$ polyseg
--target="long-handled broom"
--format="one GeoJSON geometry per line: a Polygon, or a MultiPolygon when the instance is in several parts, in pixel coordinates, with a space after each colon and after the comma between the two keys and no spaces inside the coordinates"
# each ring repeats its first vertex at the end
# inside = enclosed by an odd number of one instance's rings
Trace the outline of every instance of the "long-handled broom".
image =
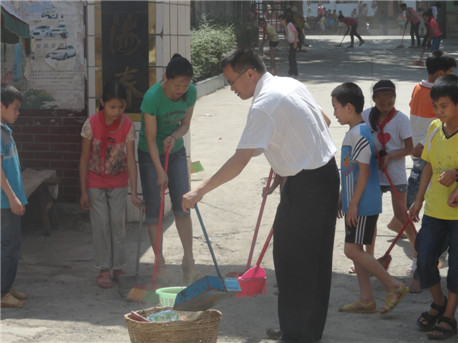
{"type": "Polygon", "coordinates": [[[405,32],[406,32],[407,22],[406,25],[405,25],[401,41],[401,44],[396,47],[397,48],[404,48],[403,43],[405,32]]]}
{"type": "Polygon", "coordinates": [[[412,63],[413,65],[424,66],[425,64],[422,60],[423,57],[426,50],[426,47],[424,47],[421,55],[420,60],[417,60],[412,63]]]}
{"type": "MultiPolygon", "coordinates": [[[[157,296],[155,292],[156,288],[157,275],[159,262],[158,258],[161,252],[162,226],[163,222],[164,210],[165,194],[166,188],[164,185],[161,189],[160,199],[160,206],[158,222],[156,243],[155,252],[155,259],[153,271],[152,282],[151,284],[135,285],[129,292],[127,296],[127,300],[142,302],[140,301],[149,302],[153,302],[157,300],[157,296]]],[[[165,155],[164,170],[167,174],[170,148],[165,150],[165,155]]]]}
{"type": "Polygon", "coordinates": [[[409,215],[406,207],[402,201],[397,190],[396,189],[388,172],[387,169],[382,169],[389,182],[394,195],[402,207],[402,209],[406,218],[406,221],[401,229],[384,255],[378,259],[379,262],[387,271],[392,259],[390,253],[394,246],[397,242],[409,224],[410,224],[412,229],[415,234],[417,234],[414,223],[413,222],[409,215]]]}

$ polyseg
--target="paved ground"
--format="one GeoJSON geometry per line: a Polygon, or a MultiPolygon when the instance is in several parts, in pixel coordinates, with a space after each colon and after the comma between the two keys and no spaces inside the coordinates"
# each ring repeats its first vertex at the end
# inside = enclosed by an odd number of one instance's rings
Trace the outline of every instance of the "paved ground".
{"type": "MultiPolygon", "coordinates": [[[[95,272],[92,268],[91,249],[91,231],[87,213],[82,212],[76,204],[58,204],[61,225],[48,237],[44,237],[33,221],[26,226],[16,287],[32,296],[23,310],[1,309],[2,342],[128,342],[129,338],[122,316],[131,310],[140,309],[145,305],[126,302],[117,288],[103,290],[95,285],[95,272]]],[[[420,50],[396,49],[400,42],[400,37],[364,37],[367,44],[353,49],[337,48],[341,36],[311,36],[307,41],[313,45],[307,52],[298,54],[299,79],[305,83],[324,110],[333,120],[330,131],[339,148],[346,129],[340,126],[332,115],[330,93],[335,86],[343,82],[352,81],[360,85],[366,97],[366,107],[370,106],[371,86],[380,79],[392,79],[398,88],[396,107],[405,113],[409,112],[408,104],[413,85],[426,76],[425,68],[413,66],[412,62],[420,58],[420,50]]],[[[261,199],[260,193],[270,169],[263,156],[253,159],[239,178],[207,195],[199,205],[223,273],[244,270],[261,199]]],[[[337,312],[337,307],[358,297],[356,278],[348,273],[350,262],[343,254],[343,221],[338,221],[336,233],[331,301],[323,342],[412,342],[427,342],[425,335],[415,329],[415,320],[430,302],[427,292],[408,296],[393,313],[382,319],[379,315],[347,315],[337,312]]],[[[196,185],[217,170],[234,151],[244,125],[250,101],[242,101],[226,87],[198,100],[192,124],[192,160],[200,160],[205,170],[192,176],[192,184],[196,185]]],[[[269,248],[263,263],[268,277],[267,294],[254,298],[228,299],[214,306],[223,313],[218,342],[229,343],[268,342],[265,333],[266,327],[277,327],[276,302],[272,257],[269,248]]],[[[180,282],[181,247],[170,217],[164,226],[172,228],[165,233],[164,248],[170,276],[175,283],[180,282]]],[[[196,218],[193,212],[196,262],[204,275],[216,275],[196,218]]],[[[392,253],[393,259],[390,272],[397,277],[409,282],[405,272],[412,254],[408,241],[402,240],[392,253]]],[[[395,235],[385,228],[392,214],[389,198],[384,196],[384,212],[380,219],[376,255],[382,256],[395,235]]],[[[273,220],[279,195],[275,193],[268,198],[254,258],[255,260],[273,220]]],[[[151,275],[153,255],[144,231],[140,274],[151,275]]],[[[126,270],[133,270],[137,223],[129,223],[128,242],[129,260],[126,270]]],[[[279,54],[280,75],[287,75],[286,47],[282,42],[279,54]]],[[[373,286],[379,306],[383,303],[384,293],[382,285],[374,279],[373,286]]],[[[458,43],[446,40],[442,48],[458,57],[458,43]]],[[[446,262],[440,272],[447,273],[446,262]]]]}

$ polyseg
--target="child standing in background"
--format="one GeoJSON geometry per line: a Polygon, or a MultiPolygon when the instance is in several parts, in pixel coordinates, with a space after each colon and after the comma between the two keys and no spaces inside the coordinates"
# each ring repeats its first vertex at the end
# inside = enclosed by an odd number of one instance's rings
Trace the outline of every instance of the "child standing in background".
{"type": "Polygon", "coordinates": [[[279,38],[277,33],[274,27],[268,23],[264,18],[259,18],[259,25],[263,30],[263,36],[261,45],[259,49],[261,54],[263,53],[263,49],[265,41],[268,40],[269,42],[269,52],[271,67],[271,71],[273,75],[277,75],[278,73],[274,54],[275,50],[279,43],[279,38]]]}
{"type": "MultiPolygon", "coordinates": [[[[397,220],[404,224],[408,219],[405,215],[407,187],[407,177],[405,163],[405,157],[411,154],[413,147],[409,118],[401,112],[395,109],[396,92],[395,85],[389,80],[381,80],[373,86],[373,99],[375,106],[364,111],[362,115],[364,120],[373,133],[374,140],[379,160],[379,179],[382,192],[391,192],[393,212],[397,220]],[[386,170],[392,181],[400,197],[401,203],[398,200],[391,188],[389,180],[385,174],[384,170],[386,170]]],[[[415,258],[416,256],[414,247],[415,239],[415,235],[414,228],[409,225],[404,232],[407,236],[412,246],[415,258]]]]}
{"type": "Polygon", "coordinates": [[[287,22],[285,15],[279,15],[278,18],[280,22],[285,28],[285,38],[289,45],[289,50],[288,57],[289,65],[288,74],[290,77],[297,78],[298,76],[298,71],[296,59],[297,48],[298,38],[298,32],[292,22],[287,22]]]}
{"type": "Polygon", "coordinates": [[[103,288],[112,288],[112,280],[117,281],[120,275],[124,273],[122,268],[126,261],[125,246],[125,212],[129,181],[131,189],[131,201],[136,207],[141,207],[141,200],[137,195],[137,170],[135,158],[135,131],[132,120],[124,114],[126,106],[127,92],[120,81],[112,81],[105,86],[101,103],[102,109],[93,115],[84,123],[81,135],[83,137],[80,161],[81,207],[86,210],[90,210],[90,214],[93,236],[95,267],[100,271],[97,277],[97,285],[103,288]]]}
{"type": "Polygon", "coordinates": [[[331,94],[334,113],[341,125],[349,125],[349,130],[346,134],[342,144],[341,167],[342,190],[340,195],[338,217],[341,218],[345,212],[345,253],[347,257],[353,260],[358,280],[360,291],[359,299],[340,308],[341,312],[363,313],[370,314],[376,312],[376,305],[369,276],[372,272],[384,285],[387,292],[384,304],[380,312],[385,314],[393,310],[410,290],[403,283],[395,280],[371,254],[364,251],[363,244],[372,244],[378,217],[382,210],[382,197],[378,177],[375,147],[370,129],[362,120],[361,114],[364,104],[364,97],[360,88],[355,83],[344,83],[333,90],[331,94]]]}
{"type": "Polygon", "coordinates": [[[12,130],[7,126],[15,123],[19,115],[19,110],[22,100],[22,95],[16,88],[10,85],[1,84],[1,91],[1,165],[0,169],[1,173],[1,307],[21,308],[25,306],[23,300],[28,299],[28,296],[12,287],[16,277],[19,258],[22,234],[21,229],[21,216],[25,214],[25,207],[27,200],[24,190],[20,165],[17,148],[12,135],[12,130]]]}

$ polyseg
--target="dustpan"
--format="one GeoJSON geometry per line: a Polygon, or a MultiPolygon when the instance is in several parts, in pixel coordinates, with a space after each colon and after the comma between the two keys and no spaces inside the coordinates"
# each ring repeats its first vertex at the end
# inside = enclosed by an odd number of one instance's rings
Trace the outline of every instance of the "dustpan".
{"type": "Polygon", "coordinates": [[[173,308],[176,310],[187,311],[203,311],[209,309],[218,301],[228,297],[232,297],[240,292],[241,290],[238,280],[234,278],[222,278],[210,241],[197,205],[195,205],[195,209],[214,263],[218,276],[206,276],[196,281],[177,294],[173,308]]]}
{"type": "MultiPolygon", "coordinates": [[[[247,262],[246,267],[244,272],[231,272],[226,275],[226,276],[231,277],[239,277],[243,275],[251,266],[252,259],[255,246],[260,226],[263,213],[267,198],[267,196],[263,196],[263,197],[256,224],[255,229],[253,235],[251,246],[247,262]]],[[[265,190],[267,191],[270,187],[273,176],[274,176],[274,172],[272,168],[271,167],[269,174],[266,185],[265,190]]]]}
{"type": "Polygon", "coordinates": [[[265,243],[258,259],[256,263],[255,267],[248,269],[242,276],[237,279],[239,283],[241,288],[241,292],[234,297],[240,297],[255,296],[266,293],[266,276],[265,271],[260,265],[273,235],[273,226],[268,235],[265,243]]]}

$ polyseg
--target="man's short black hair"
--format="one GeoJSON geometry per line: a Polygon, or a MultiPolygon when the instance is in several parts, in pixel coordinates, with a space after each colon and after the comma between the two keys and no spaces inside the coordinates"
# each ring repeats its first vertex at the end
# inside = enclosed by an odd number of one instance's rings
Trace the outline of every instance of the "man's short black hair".
{"type": "Polygon", "coordinates": [[[252,48],[248,47],[240,47],[233,50],[221,60],[221,68],[224,68],[228,65],[230,65],[236,73],[241,73],[248,69],[256,70],[259,74],[264,74],[266,70],[262,57],[258,54],[252,48]]]}
{"type": "Polygon", "coordinates": [[[432,101],[437,101],[441,97],[449,97],[454,104],[458,104],[458,76],[451,74],[445,74],[438,78],[434,83],[431,88],[430,94],[432,101]]]}
{"type": "Polygon", "coordinates": [[[17,99],[21,102],[22,102],[22,96],[19,90],[17,90],[14,86],[5,84],[1,84],[1,102],[6,108],[17,99]]]}
{"type": "Polygon", "coordinates": [[[441,50],[437,50],[432,52],[430,56],[426,59],[426,66],[428,74],[432,75],[439,71],[447,71],[451,68],[456,68],[456,60],[451,56],[447,54],[441,50]]]}
{"type": "Polygon", "coordinates": [[[362,91],[360,87],[354,83],[350,82],[342,84],[338,86],[332,91],[331,96],[335,98],[342,106],[344,106],[349,103],[353,105],[355,109],[356,113],[360,114],[363,110],[364,104],[364,96],[362,91]]]}

